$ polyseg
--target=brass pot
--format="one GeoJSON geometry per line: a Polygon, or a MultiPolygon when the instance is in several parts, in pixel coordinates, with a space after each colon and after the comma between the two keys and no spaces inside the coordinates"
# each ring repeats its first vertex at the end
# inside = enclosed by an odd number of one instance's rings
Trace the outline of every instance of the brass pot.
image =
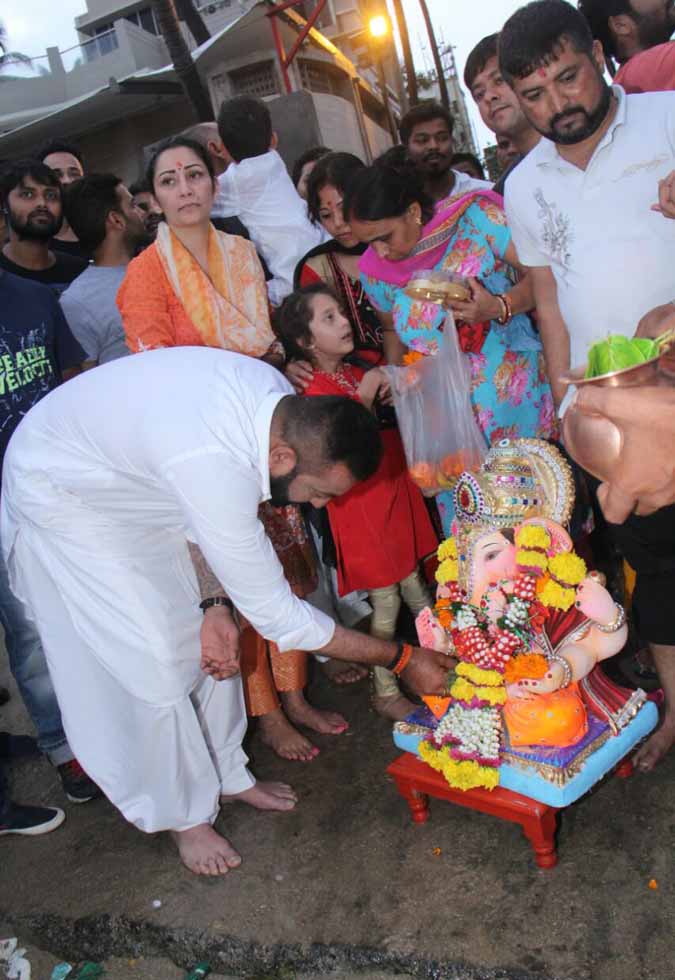
{"type": "MultiPolygon", "coordinates": [[[[603,482],[610,481],[621,456],[624,438],[622,430],[605,416],[581,411],[573,402],[567,410],[562,421],[562,438],[567,451],[581,467],[603,482]]],[[[672,356],[663,355],[634,366],[589,379],[585,377],[586,366],[574,369],[562,376],[561,380],[568,385],[625,388],[640,386],[672,386],[675,382],[672,356]]]]}

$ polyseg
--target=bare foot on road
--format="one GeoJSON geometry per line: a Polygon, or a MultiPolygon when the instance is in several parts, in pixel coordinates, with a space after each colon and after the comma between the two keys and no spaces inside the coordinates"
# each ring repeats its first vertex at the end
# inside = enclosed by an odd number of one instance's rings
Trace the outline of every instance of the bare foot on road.
{"type": "Polygon", "coordinates": [[[261,740],[282,758],[291,761],[312,761],[321,751],[316,747],[289,722],[282,709],[277,709],[259,717],[258,721],[261,740]]]}
{"type": "Polygon", "coordinates": [[[394,695],[373,695],[372,702],[374,710],[381,716],[392,721],[402,721],[415,710],[416,706],[400,692],[394,695]]]}
{"type": "Polygon", "coordinates": [[[320,734],[340,735],[349,728],[349,724],[340,714],[315,708],[307,702],[302,691],[285,692],[281,695],[286,714],[293,723],[304,726],[320,734]]]}
{"type": "Polygon", "coordinates": [[[640,748],[635,755],[633,761],[634,767],[643,772],[649,772],[667,755],[675,742],[675,719],[664,718],[660,726],[640,748]]]}
{"type": "Polygon", "coordinates": [[[216,832],[210,824],[202,824],[184,831],[170,831],[178,848],[181,860],[186,867],[195,874],[213,876],[223,875],[232,869],[239,867],[242,861],[241,857],[224,837],[216,832]]]}
{"type": "Polygon", "coordinates": [[[256,782],[252,787],[237,794],[226,796],[221,796],[221,802],[240,801],[245,802],[258,809],[276,811],[287,811],[294,808],[298,799],[297,795],[289,785],[278,782],[256,782]]]}
{"type": "Polygon", "coordinates": [[[321,665],[324,672],[331,682],[339,686],[344,686],[356,683],[368,676],[368,669],[362,665],[330,659],[321,665]]]}

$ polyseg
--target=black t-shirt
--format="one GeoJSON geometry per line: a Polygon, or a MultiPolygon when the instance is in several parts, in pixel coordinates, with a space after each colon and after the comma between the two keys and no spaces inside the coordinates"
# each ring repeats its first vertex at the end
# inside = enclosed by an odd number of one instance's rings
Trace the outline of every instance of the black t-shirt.
{"type": "Polygon", "coordinates": [[[62,240],[55,238],[50,241],[50,249],[55,252],[59,252],[80,258],[88,262],[91,260],[92,256],[83,246],[79,241],[62,240]]]}
{"type": "Polygon", "coordinates": [[[65,290],[70,283],[88,267],[88,261],[54,250],[55,262],[49,269],[39,270],[27,269],[14,263],[0,251],[0,268],[21,278],[30,280],[49,286],[58,295],[65,290]]]}
{"type": "Polygon", "coordinates": [[[506,181],[513,171],[517,168],[524,158],[524,155],[520,155],[512,162],[502,174],[494,185],[493,190],[504,197],[506,181]]]}
{"type": "Polygon", "coordinates": [[[57,300],[52,291],[45,286],[0,271],[0,472],[6,449],[12,434],[30,408],[61,382],[63,371],[81,365],[87,356],[71,333],[57,300]]]}

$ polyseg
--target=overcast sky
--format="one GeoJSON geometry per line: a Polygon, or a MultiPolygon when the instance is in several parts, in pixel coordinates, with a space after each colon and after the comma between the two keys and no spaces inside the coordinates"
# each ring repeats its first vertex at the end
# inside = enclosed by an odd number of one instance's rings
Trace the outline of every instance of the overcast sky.
{"type": "MultiPolygon", "coordinates": [[[[62,51],[76,44],[77,40],[73,25],[74,16],[86,11],[86,0],[9,0],[3,0],[0,15],[6,26],[10,48],[34,57],[42,56],[47,46],[58,46],[62,51]]],[[[461,77],[467,56],[474,44],[484,36],[499,30],[505,19],[526,0],[428,0],[428,5],[438,40],[453,44],[459,72],[461,77]]],[[[433,67],[428,52],[424,23],[416,0],[403,0],[418,71],[433,67]]],[[[493,141],[492,135],[483,127],[469,97],[471,114],[481,147],[493,141]]]]}

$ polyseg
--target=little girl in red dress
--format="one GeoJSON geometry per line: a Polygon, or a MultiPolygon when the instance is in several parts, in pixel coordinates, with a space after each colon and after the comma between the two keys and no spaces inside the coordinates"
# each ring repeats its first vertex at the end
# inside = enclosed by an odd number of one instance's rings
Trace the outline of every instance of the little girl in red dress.
{"type": "MultiPolygon", "coordinates": [[[[356,590],[367,590],[372,607],[371,634],[386,639],[393,639],[402,597],[414,616],[430,603],[428,590],[419,570],[419,562],[437,548],[437,539],[420,491],[410,479],[398,430],[392,425],[381,430],[384,453],[377,473],[327,505],[337,558],[338,589],[341,595],[356,590]]],[[[313,377],[303,396],[340,395],[359,400],[371,410],[388,391],[387,375],[379,368],[365,370],[346,361],[355,348],[352,329],[331,289],[323,283],[316,283],[296,291],[285,300],[278,317],[278,329],[289,359],[309,361],[313,368],[313,377]]],[[[415,707],[400,691],[395,675],[377,666],[374,670],[375,708],[386,717],[396,720],[404,718],[415,707]]]]}

